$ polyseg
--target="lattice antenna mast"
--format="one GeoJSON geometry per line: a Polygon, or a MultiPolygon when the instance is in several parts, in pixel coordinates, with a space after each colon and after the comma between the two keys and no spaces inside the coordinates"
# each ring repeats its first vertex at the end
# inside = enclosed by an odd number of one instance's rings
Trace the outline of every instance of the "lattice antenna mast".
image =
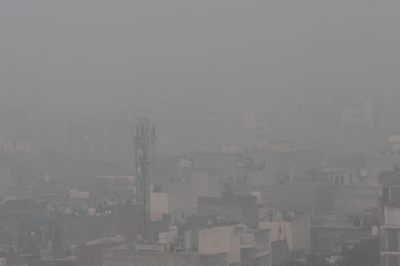
{"type": "Polygon", "coordinates": [[[135,146],[134,150],[135,152],[135,162],[136,174],[141,196],[140,200],[140,204],[142,207],[142,212],[140,216],[139,223],[139,227],[141,235],[141,241],[146,241],[149,229],[149,212],[150,202],[149,179],[149,165],[154,157],[155,150],[154,147],[156,137],[155,134],[155,129],[154,124],[150,127],[148,118],[134,119],[133,135],[133,139],[135,146]]]}

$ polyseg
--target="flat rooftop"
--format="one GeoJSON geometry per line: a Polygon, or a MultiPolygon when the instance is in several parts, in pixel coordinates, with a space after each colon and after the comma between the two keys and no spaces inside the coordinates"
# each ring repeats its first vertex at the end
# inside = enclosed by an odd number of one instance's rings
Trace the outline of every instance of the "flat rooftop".
{"type": "Polygon", "coordinates": [[[320,168],[312,170],[311,171],[318,173],[339,173],[351,170],[354,170],[354,168],[350,168],[336,167],[323,167],[325,168],[320,168]]]}

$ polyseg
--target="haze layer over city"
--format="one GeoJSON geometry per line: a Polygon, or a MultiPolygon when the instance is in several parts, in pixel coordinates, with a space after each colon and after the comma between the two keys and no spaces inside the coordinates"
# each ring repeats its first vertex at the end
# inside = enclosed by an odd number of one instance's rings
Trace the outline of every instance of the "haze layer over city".
{"type": "Polygon", "coordinates": [[[0,265],[143,266],[159,266],[364,265],[400,265],[400,223],[398,218],[400,197],[400,49],[400,1],[272,1],[10,1],[0,1],[0,265]]]}

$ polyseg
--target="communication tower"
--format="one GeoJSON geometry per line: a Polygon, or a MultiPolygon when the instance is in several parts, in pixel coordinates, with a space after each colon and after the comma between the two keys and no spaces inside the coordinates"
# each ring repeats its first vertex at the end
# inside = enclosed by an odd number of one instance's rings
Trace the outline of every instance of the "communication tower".
{"type": "Polygon", "coordinates": [[[135,155],[135,164],[137,180],[137,185],[139,186],[140,198],[139,206],[142,208],[139,221],[140,238],[139,241],[146,241],[148,236],[150,216],[149,215],[150,204],[149,177],[149,165],[154,157],[154,151],[155,153],[154,145],[156,137],[155,134],[155,128],[153,124],[150,128],[149,118],[140,118],[134,120],[133,133],[133,139],[135,147],[134,149],[135,155]]]}

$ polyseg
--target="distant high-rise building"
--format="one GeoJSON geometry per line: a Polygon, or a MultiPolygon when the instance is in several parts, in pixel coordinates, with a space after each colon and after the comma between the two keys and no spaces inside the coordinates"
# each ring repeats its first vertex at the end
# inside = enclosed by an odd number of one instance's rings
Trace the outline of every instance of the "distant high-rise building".
{"type": "Polygon", "coordinates": [[[254,110],[248,109],[243,115],[243,119],[242,124],[245,129],[250,130],[254,130],[256,127],[256,114],[254,110]]]}
{"type": "Polygon", "coordinates": [[[343,109],[343,127],[353,124],[367,124],[371,128],[379,126],[379,109],[378,98],[374,97],[364,98],[364,99],[351,102],[348,106],[343,109]]]}

